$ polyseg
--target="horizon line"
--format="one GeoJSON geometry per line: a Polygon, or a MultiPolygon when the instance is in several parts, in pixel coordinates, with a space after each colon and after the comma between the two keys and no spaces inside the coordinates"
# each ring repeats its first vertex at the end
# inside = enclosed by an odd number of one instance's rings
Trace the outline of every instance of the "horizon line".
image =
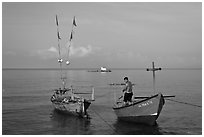
{"type": "MultiPolygon", "coordinates": [[[[60,68],[2,68],[2,70],[60,70],[60,68]]],[[[201,68],[189,68],[191,67],[187,68],[188,67],[184,68],[178,68],[174,67],[176,68],[161,68],[164,70],[202,70],[202,66],[201,68]]],[[[61,70],[97,70],[101,68],[99,68],[64,68],[61,70]]],[[[148,68],[141,68],[137,67],[139,68],[109,68],[107,69],[116,70],[143,70],[148,68]]]]}

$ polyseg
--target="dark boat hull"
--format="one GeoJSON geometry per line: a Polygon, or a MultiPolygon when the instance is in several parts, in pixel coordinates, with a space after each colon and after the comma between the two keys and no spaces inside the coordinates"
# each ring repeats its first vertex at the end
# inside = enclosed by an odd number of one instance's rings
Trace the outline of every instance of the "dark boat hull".
{"type": "Polygon", "coordinates": [[[120,104],[115,105],[113,108],[118,118],[118,119],[132,122],[141,123],[150,125],[154,125],[156,121],[159,116],[161,111],[164,104],[164,99],[162,94],[158,94],[156,95],[143,100],[138,101],[134,101],[132,104],[125,106],[124,106],[120,104]]]}
{"type": "Polygon", "coordinates": [[[58,111],[60,111],[60,112],[69,114],[78,116],[82,116],[87,115],[87,110],[89,107],[91,103],[92,102],[88,101],[84,100],[84,102],[72,102],[68,103],[60,102],[52,102],[54,108],[58,111]]]}
{"type": "Polygon", "coordinates": [[[78,94],[91,94],[89,93],[83,92],[79,92],[73,93],[73,89],[72,88],[70,89],[66,88],[62,89],[55,89],[53,94],[50,99],[55,110],[65,113],[70,114],[81,116],[87,116],[87,110],[89,107],[92,101],[94,101],[94,90],[92,86],[92,99],[90,100],[84,98],[77,95],[78,94]]]}
{"type": "Polygon", "coordinates": [[[132,116],[124,117],[120,117],[117,119],[124,121],[137,123],[150,125],[154,125],[156,121],[157,117],[158,116],[152,116],[148,115],[146,116],[132,116]]]}

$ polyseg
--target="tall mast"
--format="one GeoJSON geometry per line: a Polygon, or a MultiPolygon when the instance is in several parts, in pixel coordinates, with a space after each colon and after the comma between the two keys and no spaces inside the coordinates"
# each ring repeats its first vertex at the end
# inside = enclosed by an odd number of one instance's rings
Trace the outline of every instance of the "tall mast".
{"type": "Polygon", "coordinates": [[[63,77],[62,72],[62,65],[63,59],[61,58],[61,54],[60,41],[61,39],[59,31],[59,24],[57,15],[56,14],[56,19],[57,31],[58,45],[58,49],[59,55],[58,62],[60,65],[60,77],[62,81],[63,87],[64,89],[65,87],[65,83],[66,85],[65,80],[67,78],[63,77]]]}
{"type": "Polygon", "coordinates": [[[152,71],[153,73],[153,86],[154,94],[156,92],[155,83],[155,71],[161,70],[161,68],[155,68],[154,63],[153,61],[152,63],[152,68],[147,68],[147,71],[152,71]]]}
{"type": "Polygon", "coordinates": [[[78,26],[76,24],[75,15],[73,18],[71,31],[70,35],[68,48],[67,53],[67,58],[66,65],[69,65],[70,64],[69,60],[70,48],[71,46],[74,33],[74,27],[78,26]]]}
{"type": "MultiPolygon", "coordinates": [[[[61,39],[59,31],[59,24],[57,14],[56,16],[56,20],[57,30],[58,46],[59,57],[58,62],[60,66],[60,76],[62,77],[60,77],[62,81],[63,88],[65,88],[66,84],[66,73],[65,75],[64,73],[65,77],[63,77],[63,71],[62,73],[63,69],[62,66],[63,60],[61,56],[61,52],[60,41],[61,39]]],[[[69,39],[69,43],[67,53],[68,51],[67,56],[67,60],[66,62],[67,66],[70,64],[69,59],[69,55],[71,44],[73,37],[74,31],[74,27],[78,26],[76,25],[75,16],[74,16],[72,24],[71,34],[69,39]]]]}

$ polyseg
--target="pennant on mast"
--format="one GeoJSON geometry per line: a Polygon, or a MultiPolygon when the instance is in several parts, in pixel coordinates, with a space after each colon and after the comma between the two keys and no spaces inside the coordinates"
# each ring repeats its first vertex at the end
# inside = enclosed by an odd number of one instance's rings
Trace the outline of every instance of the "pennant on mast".
{"type": "Polygon", "coordinates": [[[57,35],[59,40],[61,40],[61,39],[59,31],[58,30],[57,35]]]}
{"type": "Polygon", "coordinates": [[[56,25],[58,26],[59,25],[57,15],[56,16],[56,25]]]}
{"type": "Polygon", "coordinates": [[[76,28],[77,25],[75,20],[75,16],[74,15],[73,24],[76,28]]]}
{"type": "Polygon", "coordinates": [[[73,39],[73,35],[71,31],[70,40],[71,41],[73,39]]]}

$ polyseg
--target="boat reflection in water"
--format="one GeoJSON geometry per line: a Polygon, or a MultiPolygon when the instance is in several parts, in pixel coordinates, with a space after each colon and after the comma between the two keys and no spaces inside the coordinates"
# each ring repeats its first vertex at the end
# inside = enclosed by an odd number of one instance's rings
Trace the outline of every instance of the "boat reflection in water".
{"type": "Polygon", "coordinates": [[[146,125],[144,124],[140,124],[132,122],[129,122],[118,119],[115,124],[113,124],[114,127],[117,133],[117,134],[122,135],[162,135],[162,132],[160,132],[160,129],[157,123],[153,126],[146,125]]]}
{"type": "Polygon", "coordinates": [[[54,134],[63,135],[67,134],[71,135],[88,134],[92,134],[90,128],[90,119],[86,119],[79,117],[77,117],[71,114],[64,113],[55,109],[54,109],[51,114],[51,119],[53,128],[52,133],[54,134]]]}

